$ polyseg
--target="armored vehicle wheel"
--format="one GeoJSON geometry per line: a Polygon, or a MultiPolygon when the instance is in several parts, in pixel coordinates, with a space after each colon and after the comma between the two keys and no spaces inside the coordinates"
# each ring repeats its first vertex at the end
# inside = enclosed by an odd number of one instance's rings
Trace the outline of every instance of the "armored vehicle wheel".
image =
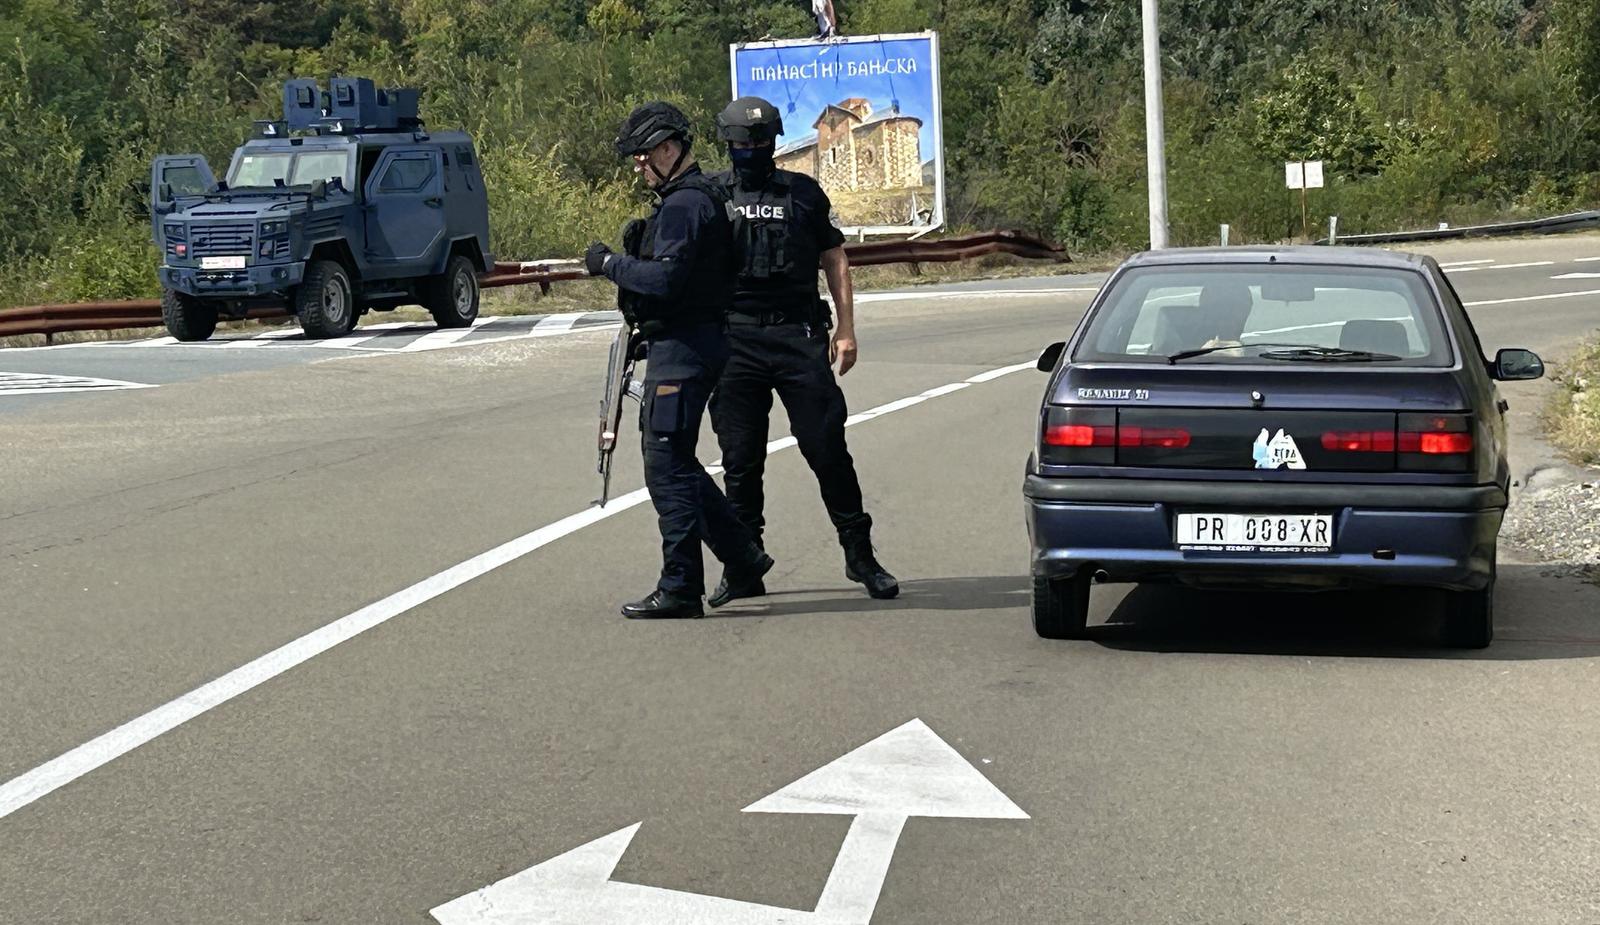
{"type": "Polygon", "coordinates": [[[1033,580],[1032,613],[1033,624],[1038,636],[1050,639],[1080,639],[1085,638],[1091,578],[1086,570],[1067,578],[1052,579],[1035,576],[1033,580]]]}
{"type": "Polygon", "coordinates": [[[347,333],[354,327],[357,316],[355,300],[349,276],[343,266],[333,261],[312,261],[307,268],[301,285],[295,290],[292,301],[292,308],[308,338],[338,337],[347,333]]]}
{"type": "Polygon", "coordinates": [[[170,335],[180,341],[189,342],[204,341],[213,334],[218,322],[218,313],[215,306],[189,295],[169,289],[163,289],[161,303],[163,322],[170,335]]]}
{"type": "Polygon", "coordinates": [[[441,328],[469,327],[478,316],[480,293],[474,266],[468,258],[458,255],[450,259],[443,274],[429,278],[422,284],[420,295],[424,306],[441,328]]]}

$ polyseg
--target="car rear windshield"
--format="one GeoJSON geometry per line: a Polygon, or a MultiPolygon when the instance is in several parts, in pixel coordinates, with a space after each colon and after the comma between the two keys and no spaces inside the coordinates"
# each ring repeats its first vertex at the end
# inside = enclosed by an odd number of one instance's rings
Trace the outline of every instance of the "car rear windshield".
{"type": "Polygon", "coordinates": [[[1312,266],[1280,264],[1182,265],[1136,267],[1119,276],[1092,319],[1072,358],[1079,362],[1181,362],[1187,364],[1325,364],[1332,360],[1387,366],[1449,366],[1451,358],[1437,303],[1419,272],[1393,268],[1312,266]]]}

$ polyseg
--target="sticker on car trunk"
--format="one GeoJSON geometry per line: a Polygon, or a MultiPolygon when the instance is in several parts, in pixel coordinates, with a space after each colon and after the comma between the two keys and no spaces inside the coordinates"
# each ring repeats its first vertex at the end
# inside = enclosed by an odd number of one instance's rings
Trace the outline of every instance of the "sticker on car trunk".
{"type": "Polygon", "coordinates": [[[1303,470],[1307,468],[1305,460],[1292,436],[1288,434],[1281,428],[1269,439],[1267,429],[1262,428],[1252,447],[1252,456],[1256,469],[1272,469],[1287,468],[1295,470],[1303,470]]]}

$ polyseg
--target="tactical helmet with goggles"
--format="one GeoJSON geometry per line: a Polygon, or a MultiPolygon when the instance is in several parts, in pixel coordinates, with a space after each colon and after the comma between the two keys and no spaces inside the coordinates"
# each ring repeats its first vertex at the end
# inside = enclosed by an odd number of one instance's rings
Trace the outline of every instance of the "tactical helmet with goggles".
{"type": "Polygon", "coordinates": [[[782,119],[776,107],[765,99],[751,96],[734,100],[717,115],[716,123],[721,139],[730,143],[758,145],[775,144],[777,137],[783,133],[782,119]]]}

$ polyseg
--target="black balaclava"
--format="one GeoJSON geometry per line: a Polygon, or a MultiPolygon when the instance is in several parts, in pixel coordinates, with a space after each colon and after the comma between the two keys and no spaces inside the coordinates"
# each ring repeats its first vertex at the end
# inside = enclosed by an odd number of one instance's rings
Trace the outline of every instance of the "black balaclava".
{"type": "Polygon", "coordinates": [[[770,178],[775,168],[774,147],[771,143],[747,148],[730,147],[729,153],[733,168],[742,186],[749,187],[757,187],[765,184],[770,178]]]}

